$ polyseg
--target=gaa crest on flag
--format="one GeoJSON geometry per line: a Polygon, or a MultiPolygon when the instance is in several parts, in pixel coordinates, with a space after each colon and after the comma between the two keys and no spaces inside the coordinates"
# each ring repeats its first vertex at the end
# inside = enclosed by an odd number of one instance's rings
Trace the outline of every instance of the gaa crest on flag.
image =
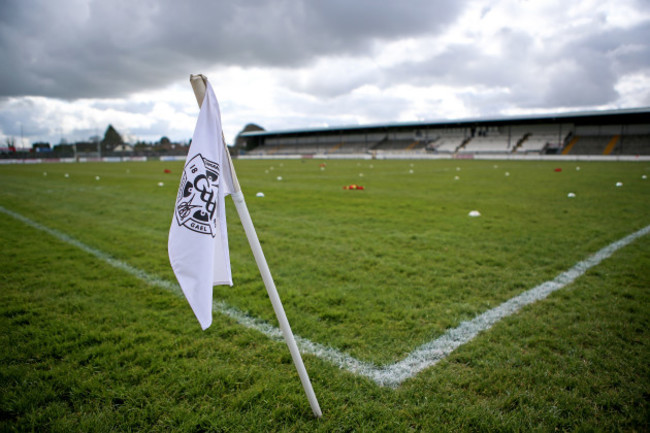
{"type": "Polygon", "coordinates": [[[218,216],[217,209],[219,186],[220,167],[217,163],[204,158],[199,153],[186,164],[179,188],[175,208],[175,218],[179,226],[183,226],[192,231],[203,234],[207,234],[215,237],[218,231],[218,216]]]}

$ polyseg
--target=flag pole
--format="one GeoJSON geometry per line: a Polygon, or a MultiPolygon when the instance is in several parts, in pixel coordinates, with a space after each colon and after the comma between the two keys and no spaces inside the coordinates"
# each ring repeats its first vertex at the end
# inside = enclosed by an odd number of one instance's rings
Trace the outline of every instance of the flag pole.
{"type": "MultiPolygon", "coordinates": [[[[320,418],[322,414],[320,407],[304,364],[278,293],[276,288],[245,202],[228,149],[224,150],[230,166],[234,191],[231,195],[239,216],[270,299],[282,333],[291,354],[293,361],[315,417],[320,418]]],[[[201,107],[206,90],[207,77],[201,74],[196,75],[192,74],[190,80],[199,107],[201,107]]],[[[226,142],[224,138],[224,147],[226,142]]]]}

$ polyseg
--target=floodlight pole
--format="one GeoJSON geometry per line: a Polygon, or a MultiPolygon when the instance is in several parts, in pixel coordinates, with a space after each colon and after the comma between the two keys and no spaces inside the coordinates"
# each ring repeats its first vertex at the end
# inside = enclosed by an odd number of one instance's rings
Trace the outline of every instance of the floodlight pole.
{"type": "MultiPolygon", "coordinates": [[[[282,333],[290,352],[295,366],[314,415],[319,419],[322,415],[320,407],[307,372],[305,368],[293,334],[281,301],[265,258],[242,193],[231,158],[224,139],[225,152],[231,171],[234,191],[231,195],[239,216],[270,299],[282,333]]],[[[205,95],[207,78],[203,74],[195,75],[191,74],[190,81],[199,107],[201,107],[205,95]]]]}

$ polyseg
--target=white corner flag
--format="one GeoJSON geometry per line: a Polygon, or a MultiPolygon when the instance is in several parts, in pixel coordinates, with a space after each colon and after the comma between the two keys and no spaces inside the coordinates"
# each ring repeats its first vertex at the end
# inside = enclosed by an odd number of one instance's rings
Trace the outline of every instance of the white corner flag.
{"type": "Polygon", "coordinates": [[[190,75],[192,87],[201,109],[180,183],[169,235],[168,250],[172,268],[189,303],[204,330],[212,323],[213,286],[223,284],[232,285],[225,214],[224,196],[231,195],[277,318],[282,333],[290,352],[314,415],[320,418],[322,413],[274,283],[251,219],[229,154],[224,143],[218,104],[212,88],[205,75],[190,75]]]}
{"type": "Polygon", "coordinates": [[[204,331],[212,322],[213,285],[232,285],[225,210],[225,196],[233,192],[232,177],[223,139],[219,106],[211,85],[207,82],[206,91],[197,122],[183,172],[175,205],[168,241],[168,252],[171,265],[182,290],[204,331]]]}

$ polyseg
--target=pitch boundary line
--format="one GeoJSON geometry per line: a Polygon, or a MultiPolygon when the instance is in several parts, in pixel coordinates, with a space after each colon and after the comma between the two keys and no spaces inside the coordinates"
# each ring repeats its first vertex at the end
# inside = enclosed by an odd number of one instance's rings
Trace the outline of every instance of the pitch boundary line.
{"type": "MultiPolygon", "coordinates": [[[[303,354],[311,354],[340,368],[368,378],[380,386],[396,388],[403,382],[439,362],[459,347],[475,338],[478,334],[489,329],[503,318],[513,315],[524,307],[547,297],[552,293],[566,287],[590,269],[609,257],[615,252],[650,232],[649,225],[603,248],[556,277],[522,293],[483,313],[468,321],[463,322],[455,328],[447,330],[443,335],[416,348],[402,360],[392,364],[381,366],[359,360],[338,350],[296,335],[296,341],[303,354]]],[[[169,291],[182,297],[182,292],[178,284],[159,278],[117,259],[102,251],[87,245],[64,233],[36,222],[18,213],[0,206],[1,212],[94,256],[114,267],[136,277],[146,283],[169,291]]],[[[260,319],[252,317],[222,301],[214,300],[213,310],[229,317],[241,325],[259,332],[276,341],[284,341],[280,329],[260,319]]]]}

